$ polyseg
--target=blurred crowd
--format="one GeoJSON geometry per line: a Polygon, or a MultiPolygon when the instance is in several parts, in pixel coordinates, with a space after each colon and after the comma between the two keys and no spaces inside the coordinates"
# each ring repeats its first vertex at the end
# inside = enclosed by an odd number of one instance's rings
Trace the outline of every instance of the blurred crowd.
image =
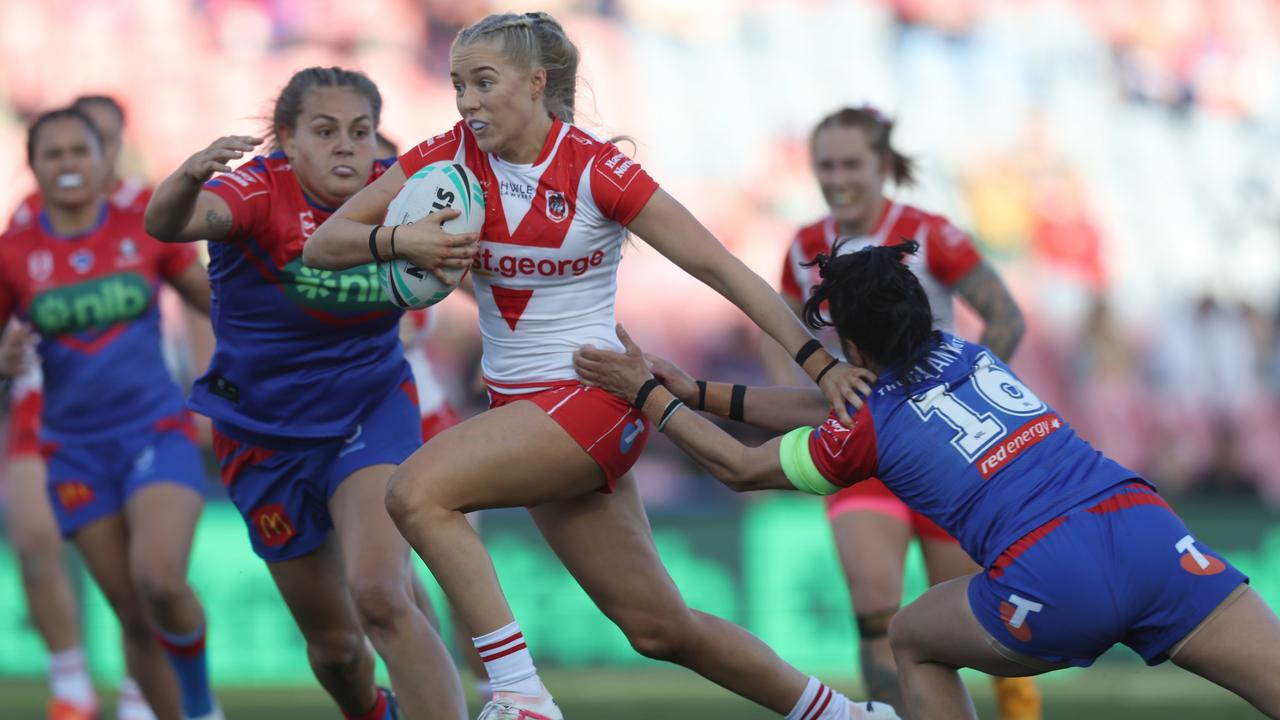
{"type": "MultiPolygon", "coordinates": [[[[1028,318],[1029,334],[1013,365],[1092,442],[1170,489],[1251,492],[1280,505],[1280,241],[1280,167],[1271,161],[1280,148],[1280,1],[1258,0],[543,0],[535,5],[561,18],[583,53],[578,122],[605,135],[629,135],[638,160],[746,262],[775,282],[792,232],[825,212],[808,166],[808,130],[834,107],[870,102],[898,119],[895,144],[920,159],[922,183],[891,196],[946,215],[970,230],[1007,279],[1028,318]]],[[[536,9],[506,0],[6,0],[0,3],[0,172],[0,212],[6,214],[32,186],[23,147],[27,117],[86,92],[114,94],[129,110],[126,161],[129,172],[155,182],[218,135],[262,130],[269,102],[294,69],[332,63],[364,69],[379,85],[385,98],[384,131],[405,146],[450,127],[456,119],[448,73],[448,47],[457,29],[492,11],[536,9]]],[[[758,380],[756,339],[729,305],[638,243],[628,250],[621,274],[619,316],[642,343],[704,375],[758,380]]],[[[676,503],[706,492],[681,461],[658,445],[647,460],[653,501],[676,503]]],[[[474,340],[474,311],[459,299],[441,305],[452,324],[440,343],[474,340]]],[[[440,350],[467,393],[466,354],[440,350]]]]}

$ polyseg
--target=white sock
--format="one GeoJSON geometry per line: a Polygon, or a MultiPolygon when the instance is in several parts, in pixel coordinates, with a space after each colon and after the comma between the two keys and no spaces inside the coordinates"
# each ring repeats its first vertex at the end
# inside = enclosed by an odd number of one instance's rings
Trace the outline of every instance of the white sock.
{"type": "Polygon", "coordinates": [[[850,702],[846,697],[826,686],[814,677],[811,676],[803,693],[790,713],[786,716],[786,720],[850,720],[850,702]]]}
{"type": "Polygon", "coordinates": [[[122,678],[117,701],[117,720],[156,720],[156,716],[152,712],[135,680],[130,677],[126,676],[122,678]]]}
{"type": "Polygon", "coordinates": [[[88,673],[86,661],[82,648],[76,648],[50,654],[48,658],[50,687],[53,697],[81,708],[88,709],[97,708],[97,696],[88,673]]]}
{"type": "Polygon", "coordinates": [[[485,635],[473,638],[473,642],[485,666],[493,692],[508,692],[526,695],[541,695],[544,691],[518,623],[514,621],[508,625],[485,635]]]}

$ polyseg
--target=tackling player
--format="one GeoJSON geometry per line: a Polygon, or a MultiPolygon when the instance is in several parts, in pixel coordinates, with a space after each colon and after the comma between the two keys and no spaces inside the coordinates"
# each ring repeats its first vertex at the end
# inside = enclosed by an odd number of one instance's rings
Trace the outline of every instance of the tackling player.
{"type": "MultiPolygon", "coordinates": [[[[664,423],[669,438],[733,490],[795,489],[824,496],[876,476],[910,506],[949,531],[985,570],[938,584],[894,617],[889,632],[909,716],[915,720],[977,718],[957,669],[965,666],[999,676],[1027,676],[1069,666],[1086,666],[1115,643],[1125,643],[1153,665],[1168,659],[1240,695],[1272,719],[1280,716],[1280,622],[1239,571],[1193,536],[1150,484],[1087,445],[987,348],[932,329],[933,317],[924,287],[901,261],[918,247],[911,242],[818,259],[823,279],[803,309],[809,327],[835,326],[848,357],[879,375],[849,428],[826,414],[821,397],[802,388],[761,388],[697,383],[666,361],[649,359],[668,387],[652,390],[639,402],[648,418],[664,423]],[[697,414],[680,410],[685,405],[742,418],[769,430],[789,432],[755,448],[746,447],[697,414]]],[[[579,350],[576,367],[584,380],[628,399],[655,381],[642,353],[619,327],[626,355],[590,347],[579,350]]]]}
{"type": "Polygon", "coordinates": [[[212,314],[216,346],[209,370],[192,389],[191,408],[213,419],[215,448],[228,494],[245,519],[254,551],[263,559],[305,639],[313,673],[347,718],[370,720],[395,717],[394,699],[374,686],[374,659],[365,635],[386,662],[399,702],[410,717],[461,718],[466,712],[459,677],[445,647],[416,602],[408,548],[386,512],[383,497],[390,472],[421,445],[416,388],[397,333],[402,313],[386,302],[373,265],[366,264],[338,273],[305,268],[300,258],[304,242],[331,212],[386,169],[376,161],[375,135],[383,102],[375,84],[363,74],[338,68],[313,67],[295,73],[276,100],[272,123],[275,152],[254,158],[234,172],[227,166],[262,142],[258,138],[228,135],[192,156],[157,188],[147,211],[148,228],[159,238],[176,242],[209,239],[210,279],[216,296],[212,314]]]}

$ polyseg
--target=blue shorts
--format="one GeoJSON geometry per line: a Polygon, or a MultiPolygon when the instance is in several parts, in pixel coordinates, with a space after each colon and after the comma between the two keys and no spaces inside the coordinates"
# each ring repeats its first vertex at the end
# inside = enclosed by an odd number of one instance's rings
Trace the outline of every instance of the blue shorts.
{"type": "Polygon", "coordinates": [[[1150,486],[1135,482],[1110,489],[1026,535],[1007,549],[987,571],[973,578],[968,587],[970,607],[987,632],[1006,648],[1056,666],[1088,666],[1115,643],[1126,644],[1152,666],[1168,659],[1167,652],[1194,629],[1247,578],[1212,549],[1196,541],[1181,520],[1150,486]]]}
{"type": "Polygon", "coordinates": [[[206,478],[191,416],[184,411],[181,415],[160,419],[146,431],[109,439],[41,441],[41,450],[48,467],[48,490],[55,517],[62,535],[67,538],[93,521],[122,511],[129,498],[142,487],[163,481],[190,487],[203,498],[206,488],[206,478]]]}
{"type": "Polygon", "coordinates": [[[356,471],[375,465],[401,463],[422,445],[416,390],[410,375],[362,417],[348,438],[308,439],[257,434],[219,422],[214,422],[214,447],[228,495],[245,519],[254,552],[266,562],[278,562],[300,557],[320,548],[333,525],[328,502],[341,483],[356,471]]]}

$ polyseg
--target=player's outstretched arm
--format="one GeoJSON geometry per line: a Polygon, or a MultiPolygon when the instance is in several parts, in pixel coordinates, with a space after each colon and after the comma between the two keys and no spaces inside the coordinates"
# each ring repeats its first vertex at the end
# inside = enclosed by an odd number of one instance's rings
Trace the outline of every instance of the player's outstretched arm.
{"type": "Polygon", "coordinates": [[[446,268],[461,269],[470,265],[478,239],[478,233],[451,234],[443,230],[442,223],[459,215],[459,211],[449,208],[432,214],[415,223],[409,223],[392,228],[381,226],[389,205],[407,180],[398,162],[376,180],[347,201],[308,238],[303,249],[303,264],[308,267],[333,270],[345,269],[378,260],[402,259],[431,272],[444,283],[452,285],[455,281],[442,271],[446,268]]]}
{"type": "Polygon", "coordinates": [[[847,426],[853,424],[846,406],[861,407],[861,401],[858,395],[860,375],[849,365],[838,361],[819,344],[815,350],[808,351],[810,341],[818,343],[773,288],[731,253],[677,201],[660,188],[627,227],[677,265],[715,290],[737,306],[763,330],[780,343],[793,358],[804,350],[801,367],[818,384],[840,421],[847,426]]]}
{"type": "Polygon", "coordinates": [[[654,425],[669,436],[681,449],[724,484],[736,491],[793,488],[783,472],[779,459],[780,438],[776,438],[758,447],[747,447],[698,414],[684,410],[681,401],[653,378],[639,349],[619,325],[617,334],[627,350],[625,354],[583,345],[575,354],[575,368],[585,384],[597,386],[639,407],[654,425]]]}
{"type": "Polygon", "coordinates": [[[709,412],[723,418],[737,420],[771,432],[785,432],[799,426],[820,424],[827,418],[829,411],[826,399],[817,387],[750,387],[723,382],[697,381],[672,362],[651,354],[646,354],[645,359],[654,376],[670,391],[684,402],[688,407],[709,412]]]}
{"type": "Polygon", "coordinates": [[[980,343],[991,349],[1001,360],[1008,362],[1025,333],[1025,321],[1021,311],[1008,289],[994,269],[987,262],[981,261],[958,281],[954,289],[983,319],[984,328],[980,343]]]}
{"type": "Polygon", "coordinates": [[[227,136],[217,140],[208,147],[193,155],[156,187],[145,211],[145,228],[148,234],[164,242],[189,242],[199,240],[223,240],[233,225],[232,214],[226,202],[213,193],[202,190],[205,183],[217,172],[232,172],[227,163],[241,158],[263,141],[259,138],[246,136],[227,136]]]}

